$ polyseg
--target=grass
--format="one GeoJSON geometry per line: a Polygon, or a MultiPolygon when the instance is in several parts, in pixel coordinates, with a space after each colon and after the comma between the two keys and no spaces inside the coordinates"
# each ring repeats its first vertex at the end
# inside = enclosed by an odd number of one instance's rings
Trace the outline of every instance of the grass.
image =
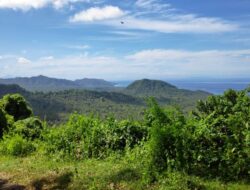
{"type": "Polygon", "coordinates": [[[81,161],[72,161],[62,160],[55,157],[50,158],[42,155],[35,155],[23,158],[18,158],[6,156],[0,156],[0,190],[1,188],[1,181],[5,181],[5,183],[19,185],[29,189],[41,190],[46,189],[50,190],[63,189],[70,189],[85,190],[89,189],[94,190],[133,190],[137,189],[146,190],[144,189],[153,190],[171,190],[183,190],[187,189],[206,190],[204,189],[213,190],[245,190],[250,189],[250,185],[242,183],[230,183],[226,184],[217,180],[207,180],[197,177],[184,174],[178,172],[170,173],[166,173],[159,177],[158,182],[150,185],[147,185],[143,179],[143,166],[124,160],[126,159],[114,157],[103,160],[92,159],[81,161]]]}

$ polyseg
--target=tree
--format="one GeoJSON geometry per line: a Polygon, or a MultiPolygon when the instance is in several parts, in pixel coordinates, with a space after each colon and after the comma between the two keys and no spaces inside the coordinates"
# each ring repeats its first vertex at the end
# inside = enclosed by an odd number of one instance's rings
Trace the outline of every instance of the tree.
{"type": "Polygon", "coordinates": [[[2,109],[8,114],[12,116],[13,116],[15,121],[28,118],[29,117],[33,115],[31,108],[28,105],[24,98],[19,94],[13,94],[11,95],[5,95],[2,100],[2,109]]]}
{"type": "Polygon", "coordinates": [[[249,138],[250,130],[249,126],[250,122],[250,98],[247,90],[240,91],[228,90],[222,95],[209,97],[207,101],[200,101],[197,106],[197,111],[194,112],[195,119],[194,123],[196,127],[195,131],[193,132],[195,141],[193,142],[196,151],[194,155],[198,155],[198,159],[194,165],[198,167],[199,173],[202,169],[204,173],[209,171],[211,174],[216,175],[220,174],[225,180],[226,178],[233,179],[244,178],[245,176],[249,177],[250,165],[250,153],[249,138]]]}
{"type": "Polygon", "coordinates": [[[29,118],[22,120],[20,120],[14,123],[14,132],[24,137],[24,138],[28,138],[33,140],[40,137],[41,132],[43,128],[42,122],[37,118],[35,117],[29,117],[29,118]]]}
{"type": "Polygon", "coordinates": [[[2,138],[3,133],[6,129],[8,125],[7,122],[6,114],[4,112],[0,107],[0,138],[2,138]]]}

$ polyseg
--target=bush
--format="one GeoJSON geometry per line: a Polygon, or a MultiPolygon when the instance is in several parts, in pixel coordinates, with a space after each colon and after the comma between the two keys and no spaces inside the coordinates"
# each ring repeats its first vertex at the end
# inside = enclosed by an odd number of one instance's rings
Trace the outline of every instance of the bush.
{"type": "Polygon", "coordinates": [[[0,138],[2,138],[3,134],[3,133],[7,128],[8,125],[6,115],[4,111],[0,108],[0,138]]]}
{"type": "Polygon", "coordinates": [[[178,170],[182,168],[185,162],[184,160],[183,139],[183,133],[182,129],[185,124],[185,119],[182,113],[175,109],[163,110],[152,98],[149,102],[149,107],[148,111],[145,116],[146,122],[150,128],[149,133],[149,140],[146,145],[148,152],[147,158],[148,157],[147,169],[146,173],[148,180],[153,181],[156,179],[157,175],[167,169],[170,170],[178,170]]]}
{"type": "Polygon", "coordinates": [[[237,92],[233,90],[228,90],[221,96],[212,96],[205,102],[199,102],[196,113],[194,112],[195,119],[193,122],[196,126],[192,140],[195,147],[192,155],[199,159],[193,160],[194,164],[192,170],[198,173],[206,173],[212,177],[218,175],[225,179],[236,179],[249,177],[250,171],[250,146],[249,142],[250,130],[249,126],[250,120],[250,98],[246,91],[237,92]]]}
{"type": "Polygon", "coordinates": [[[25,139],[21,136],[20,135],[17,135],[13,136],[5,136],[3,141],[1,142],[0,147],[0,152],[3,152],[1,153],[6,154],[14,156],[25,156],[29,154],[34,151],[35,151],[35,148],[33,144],[29,141],[25,139]]]}
{"type": "Polygon", "coordinates": [[[156,175],[166,170],[176,170],[208,177],[219,177],[225,180],[229,180],[248,179],[250,174],[250,130],[249,126],[250,120],[250,98],[245,90],[238,92],[230,90],[221,96],[210,96],[206,102],[199,102],[196,112],[194,112],[192,117],[184,117],[178,110],[174,111],[166,111],[162,109],[152,100],[149,110],[146,116],[146,123],[150,126],[149,136],[149,140],[147,144],[149,157],[148,170],[149,177],[154,179],[156,175]]]}
{"type": "Polygon", "coordinates": [[[40,137],[43,128],[43,124],[38,118],[32,117],[22,120],[20,120],[14,123],[13,128],[13,132],[22,136],[25,138],[27,138],[33,140],[40,137]]]}
{"type": "Polygon", "coordinates": [[[107,156],[114,151],[124,151],[126,147],[132,147],[136,144],[142,139],[143,139],[146,133],[146,129],[142,127],[139,123],[127,121],[123,121],[119,122],[112,118],[109,118],[102,122],[99,118],[88,117],[76,114],[73,114],[65,125],[52,129],[48,130],[44,135],[44,139],[46,143],[46,148],[48,153],[53,153],[60,152],[61,154],[70,156],[74,158],[103,158],[107,156]]]}
{"type": "Polygon", "coordinates": [[[12,126],[14,122],[14,120],[12,116],[8,115],[5,111],[0,108],[0,140],[3,137],[4,133],[10,132],[9,131],[12,126]]]}
{"type": "Polygon", "coordinates": [[[8,114],[12,116],[13,116],[15,121],[28,118],[29,117],[33,114],[31,109],[28,105],[24,98],[21,95],[17,94],[13,94],[11,95],[5,95],[2,100],[1,106],[4,111],[8,114]]]}
{"type": "MultiPolygon", "coordinates": [[[[40,120],[33,117],[17,121],[13,125],[9,133],[9,136],[5,136],[0,145],[0,152],[16,156],[21,155],[26,155],[35,150],[33,140],[40,137],[43,143],[46,153],[53,154],[74,159],[97,158],[104,158],[110,155],[114,152],[124,153],[128,149],[132,151],[131,159],[136,159],[143,164],[145,177],[151,181],[159,179],[158,177],[166,171],[174,172],[179,171],[196,175],[227,180],[250,179],[250,169],[250,97],[246,91],[237,92],[230,90],[219,96],[211,96],[205,101],[200,101],[192,115],[186,116],[176,108],[170,109],[163,109],[152,99],[148,101],[149,107],[145,114],[145,118],[143,123],[128,120],[118,121],[111,117],[104,120],[97,118],[84,116],[77,114],[72,114],[67,123],[57,127],[51,128],[43,128],[40,120]]],[[[10,125],[11,117],[5,111],[0,109],[0,122],[5,126],[4,130],[10,125]]]]}

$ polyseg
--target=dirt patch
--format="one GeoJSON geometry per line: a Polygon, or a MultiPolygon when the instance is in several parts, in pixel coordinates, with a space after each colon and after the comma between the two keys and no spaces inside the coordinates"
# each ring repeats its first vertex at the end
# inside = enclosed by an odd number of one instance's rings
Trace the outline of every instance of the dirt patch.
{"type": "Polygon", "coordinates": [[[25,190],[25,186],[17,184],[11,184],[7,181],[9,180],[4,179],[0,179],[0,189],[3,190],[25,190]]]}

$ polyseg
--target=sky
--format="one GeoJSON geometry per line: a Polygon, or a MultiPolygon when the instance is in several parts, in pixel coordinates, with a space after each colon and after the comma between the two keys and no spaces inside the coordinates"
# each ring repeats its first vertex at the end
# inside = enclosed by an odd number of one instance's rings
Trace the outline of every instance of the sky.
{"type": "Polygon", "coordinates": [[[144,78],[163,79],[208,78],[249,78],[250,68],[250,0],[212,0],[206,1],[194,0],[70,0],[0,0],[0,78],[19,77],[27,77],[41,75],[52,77],[72,79],[89,78],[102,78],[108,80],[131,80],[144,78]]]}

